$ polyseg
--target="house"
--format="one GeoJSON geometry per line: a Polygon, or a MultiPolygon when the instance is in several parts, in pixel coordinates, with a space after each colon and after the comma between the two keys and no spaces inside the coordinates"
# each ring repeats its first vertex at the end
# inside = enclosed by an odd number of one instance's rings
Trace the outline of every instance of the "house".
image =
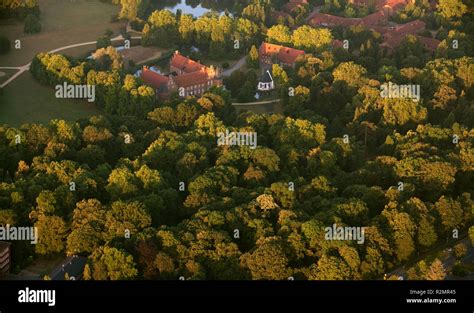
{"type": "Polygon", "coordinates": [[[389,52],[399,45],[404,40],[407,35],[415,35],[419,32],[425,29],[425,23],[419,20],[415,20],[405,24],[396,26],[395,30],[394,30],[383,35],[384,41],[381,45],[381,47],[386,47],[389,52]]]}
{"type": "Polygon", "coordinates": [[[419,20],[417,20],[401,25],[397,26],[394,31],[385,34],[384,37],[385,41],[381,45],[381,47],[386,47],[389,53],[396,47],[404,40],[406,36],[411,35],[415,35],[422,45],[427,49],[431,51],[435,51],[439,45],[440,41],[436,39],[418,35],[416,34],[425,29],[425,23],[419,20]]]}
{"type": "Polygon", "coordinates": [[[417,37],[420,42],[424,47],[425,48],[430,51],[436,51],[437,48],[440,43],[440,41],[436,39],[422,36],[417,36],[417,37]]]}
{"type": "Polygon", "coordinates": [[[341,41],[336,39],[334,40],[333,40],[332,44],[333,48],[342,48],[344,47],[344,43],[341,41]]]}
{"type": "Polygon", "coordinates": [[[356,18],[346,18],[338,16],[321,13],[315,12],[317,13],[312,14],[311,18],[309,21],[309,25],[313,27],[319,26],[328,27],[332,27],[339,26],[348,27],[352,26],[357,25],[360,23],[360,19],[356,18]]]}
{"type": "Polygon", "coordinates": [[[397,25],[394,32],[391,33],[394,35],[403,34],[407,35],[410,34],[414,34],[419,32],[425,29],[425,24],[423,21],[419,20],[415,20],[405,24],[399,25],[397,25]]]}
{"type": "Polygon", "coordinates": [[[296,49],[274,44],[263,42],[259,49],[259,59],[262,64],[266,65],[270,65],[274,63],[274,59],[279,63],[284,66],[293,67],[298,57],[303,55],[306,53],[302,50],[296,49]]]}
{"type": "Polygon", "coordinates": [[[168,76],[163,75],[152,70],[148,66],[144,66],[141,72],[141,77],[146,85],[150,86],[150,87],[154,88],[156,95],[161,98],[165,98],[169,96],[168,88],[169,80],[168,76]]]}
{"type": "Polygon", "coordinates": [[[389,16],[383,11],[378,11],[376,12],[368,15],[363,18],[361,18],[361,23],[369,28],[373,26],[380,26],[387,25],[388,23],[388,18],[389,16]]]}
{"type": "Polygon", "coordinates": [[[145,66],[142,71],[141,77],[146,84],[154,88],[158,97],[163,98],[168,97],[171,92],[178,91],[180,96],[184,97],[191,96],[198,96],[202,94],[213,86],[222,86],[222,81],[219,77],[221,72],[212,66],[208,67],[197,61],[192,60],[180,54],[177,50],[170,60],[170,73],[166,75],[158,73],[145,66]]]}
{"type": "Polygon", "coordinates": [[[378,11],[383,11],[388,15],[392,15],[393,13],[404,9],[406,5],[411,1],[407,0],[376,0],[375,3],[375,9],[378,11]]]}
{"type": "Polygon", "coordinates": [[[10,268],[11,260],[11,243],[3,241],[0,241],[0,276],[8,273],[10,268]]]}
{"type": "Polygon", "coordinates": [[[310,26],[315,27],[315,26],[334,27],[338,26],[349,27],[359,25],[363,25],[369,28],[376,26],[382,26],[388,24],[388,15],[381,11],[379,11],[366,16],[367,17],[362,18],[346,18],[338,16],[321,13],[314,13],[311,18],[309,22],[310,26]]]}
{"type": "Polygon", "coordinates": [[[349,0],[348,2],[354,6],[363,7],[374,7],[376,11],[383,11],[386,15],[391,15],[395,12],[403,9],[411,1],[407,0],[349,0]]]}

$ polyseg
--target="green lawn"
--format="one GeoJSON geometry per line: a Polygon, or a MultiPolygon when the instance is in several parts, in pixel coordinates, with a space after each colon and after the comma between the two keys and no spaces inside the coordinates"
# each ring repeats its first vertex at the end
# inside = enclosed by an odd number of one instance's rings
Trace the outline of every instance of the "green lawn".
{"type": "Polygon", "coordinates": [[[19,70],[5,69],[0,69],[0,84],[1,84],[6,81],[18,71],[19,70]]]}
{"type": "MultiPolygon", "coordinates": [[[[21,39],[21,50],[12,48],[8,54],[0,56],[0,66],[22,66],[30,62],[35,55],[40,52],[46,52],[64,46],[85,42],[94,41],[104,33],[106,29],[114,30],[114,36],[118,34],[120,28],[124,26],[124,22],[110,23],[110,16],[119,12],[119,6],[91,0],[39,0],[41,15],[42,30],[39,34],[27,35],[23,33],[23,22],[16,20],[0,20],[0,27],[1,33],[9,38],[12,43],[17,39],[21,39]]],[[[0,124],[4,123],[13,126],[34,122],[39,123],[47,123],[54,118],[72,120],[93,115],[100,113],[93,104],[79,100],[56,99],[53,87],[40,86],[29,73],[23,73],[2,90],[0,96],[0,124]]],[[[95,45],[90,45],[70,49],[60,52],[72,56],[84,56],[95,49],[95,45]]],[[[8,74],[0,78],[0,82],[4,81],[15,71],[7,70],[0,70],[8,74]]]]}
{"type": "Polygon", "coordinates": [[[4,89],[0,95],[0,124],[6,124],[17,127],[26,123],[47,123],[52,119],[58,119],[73,120],[94,115],[100,114],[93,104],[84,100],[56,99],[54,88],[43,86],[35,81],[29,72],[25,72],[7,86],[4,89]]]}
{"type": "MultiPolygon", "coordinates": [[[[49,51],[60,47],[83,42],[93,41],[105,33],[106,28],[114,31],[115,35],[119,34],[119,29],[124,26],[125,22],[110,23],[110,17],[119,11],[119,6],[96,1],[74,0],[76,1],[64,0],[39,0],[41,15],[42,32],[34,35],[28,35],[23,33],[23,22],[16,20],[0,21],[0,25],[1,33],[11,40],[12,44],[17,39],[21,39],[21,49],[17,50],[12,47],[11,51],[6,55],[0,55],[0,66],[21,66],[30,62],[36,53],[49,51]]],[[[74,48],[72,51],[65,51],[66,54],[75,54],[74,48]]],[[[88,47],[89,51],[95,47],[88,47]]],[[[79,51],[83,54],[84,48],[79,51]]]]}

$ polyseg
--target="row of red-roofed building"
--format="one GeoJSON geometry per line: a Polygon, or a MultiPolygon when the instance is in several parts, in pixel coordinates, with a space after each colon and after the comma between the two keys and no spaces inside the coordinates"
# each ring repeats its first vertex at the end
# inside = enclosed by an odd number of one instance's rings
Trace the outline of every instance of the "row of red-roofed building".
{"type": "MultiPolygon", "coordinates": [[[[393,49],[400,45],[407,35],[414,35],[425,48],[431,51],[435,51],[439,45],[440,41],[436,39],[419,35],[417,34],[424,30],[426,25],[423,21],[419,20],[412,21],[402,25],[391,26],[388,22],[389,15],[394,11],[403,8],[407,3],[403,0],[376,1],[376,6],[382,9],[363,18],[347,18],[316,12],[311,15],[308,24],[313,27],[319,26],[328,27],[334,27],[339,26],[348,27],[361,25],[374,30],[382,34],[384,41],[380,46],[386,48],[389,53],[393,52],[393,49]],[[390,10],[383,9],[389,7],[390,10]]],[[[353,0],[359,3],[366,3],[362,0],[353,0]]]]}

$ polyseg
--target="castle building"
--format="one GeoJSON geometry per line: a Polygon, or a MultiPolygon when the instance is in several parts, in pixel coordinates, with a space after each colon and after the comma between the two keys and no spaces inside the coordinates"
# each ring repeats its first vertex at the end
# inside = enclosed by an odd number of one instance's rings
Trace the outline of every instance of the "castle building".
{"type": "Polygon", "coordinates": [[[208,67],[196,61],[190,59],[180,54],[177,50],[173,55],[170,61],[170,74],[163,75],[154,71],[147,67],[143,67],[141,76],[145,83],[154,88],[158,97],[163,98],[168,97],[171,92],[177,91],[181,97],[195,96],[199,96],[209,89],[213,86],[222,86],[222,81],[220,78],[220,71],[212,66],[208,67]]]}

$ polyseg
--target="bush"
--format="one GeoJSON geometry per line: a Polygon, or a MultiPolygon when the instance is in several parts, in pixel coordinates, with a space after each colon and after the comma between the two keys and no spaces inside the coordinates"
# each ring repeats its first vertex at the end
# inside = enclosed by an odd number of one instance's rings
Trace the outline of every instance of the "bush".
{"type": "Polygon", "coordinates": [[[41,27],[42,28],[38,17],[32,14],[30,14],[25,18],[24,33],[31,34],[38,33],[41,31],[41,27]]]}
{"type": "Polygon", "coordinates": [[[145,22],[140,20],[135,20],[130,22],[130,25],[133,30],[141,32],[143,29],[145,25],[145,22]]]}
{"type": "Polygon", "coordinates": [[[5,54],[9,52],[11,43],[9,39],[3,36],[0,36],[0,54],[5,54]]]}
{"type": "Polygon", "coordinates": [[[110,29],[106,29],[105,34],[105,36],[110,37],[113,35],[113,31],[110,29]]]}
{"type": "Polygon", "coordinates": [[[467,251],[467,247],[462,243],[460,243],[454,246],[454,255],[459,259],[463,258],[466,255],[467,251]]]}
{"type": "Polygon", "coordinates": [[[467,275],[467,272],[464,267],[460,264],[455,264],[452,269],[452,274],[455,276],[459,277],[463,277],[467,275]]]}
{"type": "Polygon", "coordinates": [[[111,46],[111,41],[109,37],[107,36],[103,36],[97,39],[96,47],[97,49],[104,48],[110,46],[111,46]]]}
{"type": "Polygon", "coordinates": [[[230,66],[228,62],[224,62],[222,65],[223,69],[228,69],[230,66]]]}

